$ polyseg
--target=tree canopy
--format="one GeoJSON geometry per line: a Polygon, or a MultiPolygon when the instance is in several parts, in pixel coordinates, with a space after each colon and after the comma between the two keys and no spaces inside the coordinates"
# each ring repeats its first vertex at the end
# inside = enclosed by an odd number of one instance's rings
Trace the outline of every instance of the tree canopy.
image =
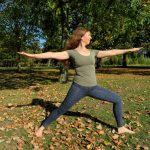
{"type": "Polygon", "coordinates": [[[0,45],[1,61],[5,59],[9,60],[13,60],[17,62],[18,58],[15,52],[22,50],[28,50],[31,52],[37,52],[42,50],[39,43],[41,39],[45,39],[45,43],[42,51],[49,51],[55,49],[60,50],[63,48],[66,41],[68,37],[76,27],[80,26],[87,27],[92,31],[93,41],[91,47],[95,49],[99,49],[126,48],[134,47],[143,46],[150,51],[150,31],[150,17],[149,13],[150,7],[148,0],[112,0],[98,1],[94,0],[80,1],[76,0],[72,1],[66,0],[30,0],[2,0],[0,3],[0,45]]]}

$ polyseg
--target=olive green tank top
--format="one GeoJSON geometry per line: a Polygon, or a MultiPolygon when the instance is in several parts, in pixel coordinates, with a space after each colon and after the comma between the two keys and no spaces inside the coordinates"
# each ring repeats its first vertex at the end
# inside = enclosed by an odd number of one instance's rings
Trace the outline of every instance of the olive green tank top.
{"type": "Polygon", "coordinates": [[[97,55],[99,51],[100,50],[90,50],[90,55],[87,56],[80,54],[77,50],[73,49],[75,50],[67,50],[68,53],[70,58],[72,59],[75,70],[76,73],[74,78],[74,82],[82,86],[84,86],[89,87],[97,85],[97,83],[95,71],[95,58],[97,55]]]}

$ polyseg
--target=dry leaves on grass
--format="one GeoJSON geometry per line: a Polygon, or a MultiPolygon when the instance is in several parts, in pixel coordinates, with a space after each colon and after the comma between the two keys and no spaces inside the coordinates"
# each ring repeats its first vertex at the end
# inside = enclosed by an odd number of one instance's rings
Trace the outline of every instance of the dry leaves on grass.
{"type": "Polygon", "coordinates": [[[135,149],[136,150],[149,150],[149,148],[147,146],[141,145],[138,144],[135,149]]]}
{"type": "Polygon", "coordinates": [[[25,144],[24,140],[20,137],[16,136],[13,136],[12,139],[13,140],[17,142],[17,149],[19,150],[23,150],[24,144],[25,144]]]}

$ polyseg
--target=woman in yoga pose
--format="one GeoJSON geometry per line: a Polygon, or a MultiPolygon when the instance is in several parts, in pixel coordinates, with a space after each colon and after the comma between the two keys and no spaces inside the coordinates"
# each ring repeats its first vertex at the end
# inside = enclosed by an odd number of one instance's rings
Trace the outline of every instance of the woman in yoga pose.
{"type": "Polygon", "coordinates": [[[125,133],[125,132],[133,134],[134,132],[128,129],[123,125],[122,112],[122,102],[120,96],[113,92],[97,85],[95,70],[95,59],[98,58],[110,57],[112,56],[119,55],[140,50],[142,48],[134,48],[121,50],[117,49],[107,50],[108,51],[96,50],[88,49],[86,46],[90,44],[91,39],[92,39],[90,31],[86,28],[78,27],[73,33],[67,43],[64,51],[60,52],[49,52],[37,54],[32,54],[24,52],[18,52],[19,54],[30,58],[45,59],[51,59],[64,60],[71,59],[74,65],[74,66],[76,73],[72,84],[64,100],[61,105],[57,109],[53,110],[51,114],[44,121],[35,134],[39,137],[42,137],[43,130],[52,122],[56,120],[59,117],[66,112],[76,103],[81,99],[86,96],[89,96],[99,100],[107,101],[113,103],[113,110],[114,116],[116,120],[119,134],[125,133]]]}

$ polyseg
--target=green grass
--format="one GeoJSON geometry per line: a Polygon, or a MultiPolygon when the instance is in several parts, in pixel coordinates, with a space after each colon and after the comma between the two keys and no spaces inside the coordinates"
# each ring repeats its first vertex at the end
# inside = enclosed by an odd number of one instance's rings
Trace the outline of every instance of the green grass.
{"type": "Polygon", "coordinates": [[[97,70],[97,77],[99,85],[114,91],[118,93],[122,97],[123,105],[123,116],[125,125],[133,130],[137,133],[133,135],[126,134],[120,135],[115,140],[116,133],[114,129],[117,126],[112,112],[112,104],[100,101],[87,97],[83,99],[69,110],[65,115],[61,116],[58,120],[54,122],[45,130],[43,139],[35,138],[34,132],[38,127],[43,119],[44,119],[47,111],[48,115],[55,107],[60,105],[64,98],[71,84],[72,76],[74,72],[70,71],[70,76],[68,84],[61,84],[57,82],[59,75],[58,71],[54,69],[44,72],[39,71],[18,73],[14,71],[1,71],[0,74],[0,138],[0,150],[14,150],[19,149],[30,150],[34,149],[47,150],[51,149],[60,150],[72,150],[76,149],[83,150],[91,149],[98,150],[98,148],[103,150],[132,150],[137,149],[142,150],[148,150],[149,144],[150,132],[149,127],[150,121],[149,117],[150,113],[150,108],[149,104],[150,96],[150,69],[118,69],[111,69],[97,70]],[[101,130],[97,127],[100,123],[102,127],[101,130]],[[50,108],[48,112],[46,108],[50,108]]]}

